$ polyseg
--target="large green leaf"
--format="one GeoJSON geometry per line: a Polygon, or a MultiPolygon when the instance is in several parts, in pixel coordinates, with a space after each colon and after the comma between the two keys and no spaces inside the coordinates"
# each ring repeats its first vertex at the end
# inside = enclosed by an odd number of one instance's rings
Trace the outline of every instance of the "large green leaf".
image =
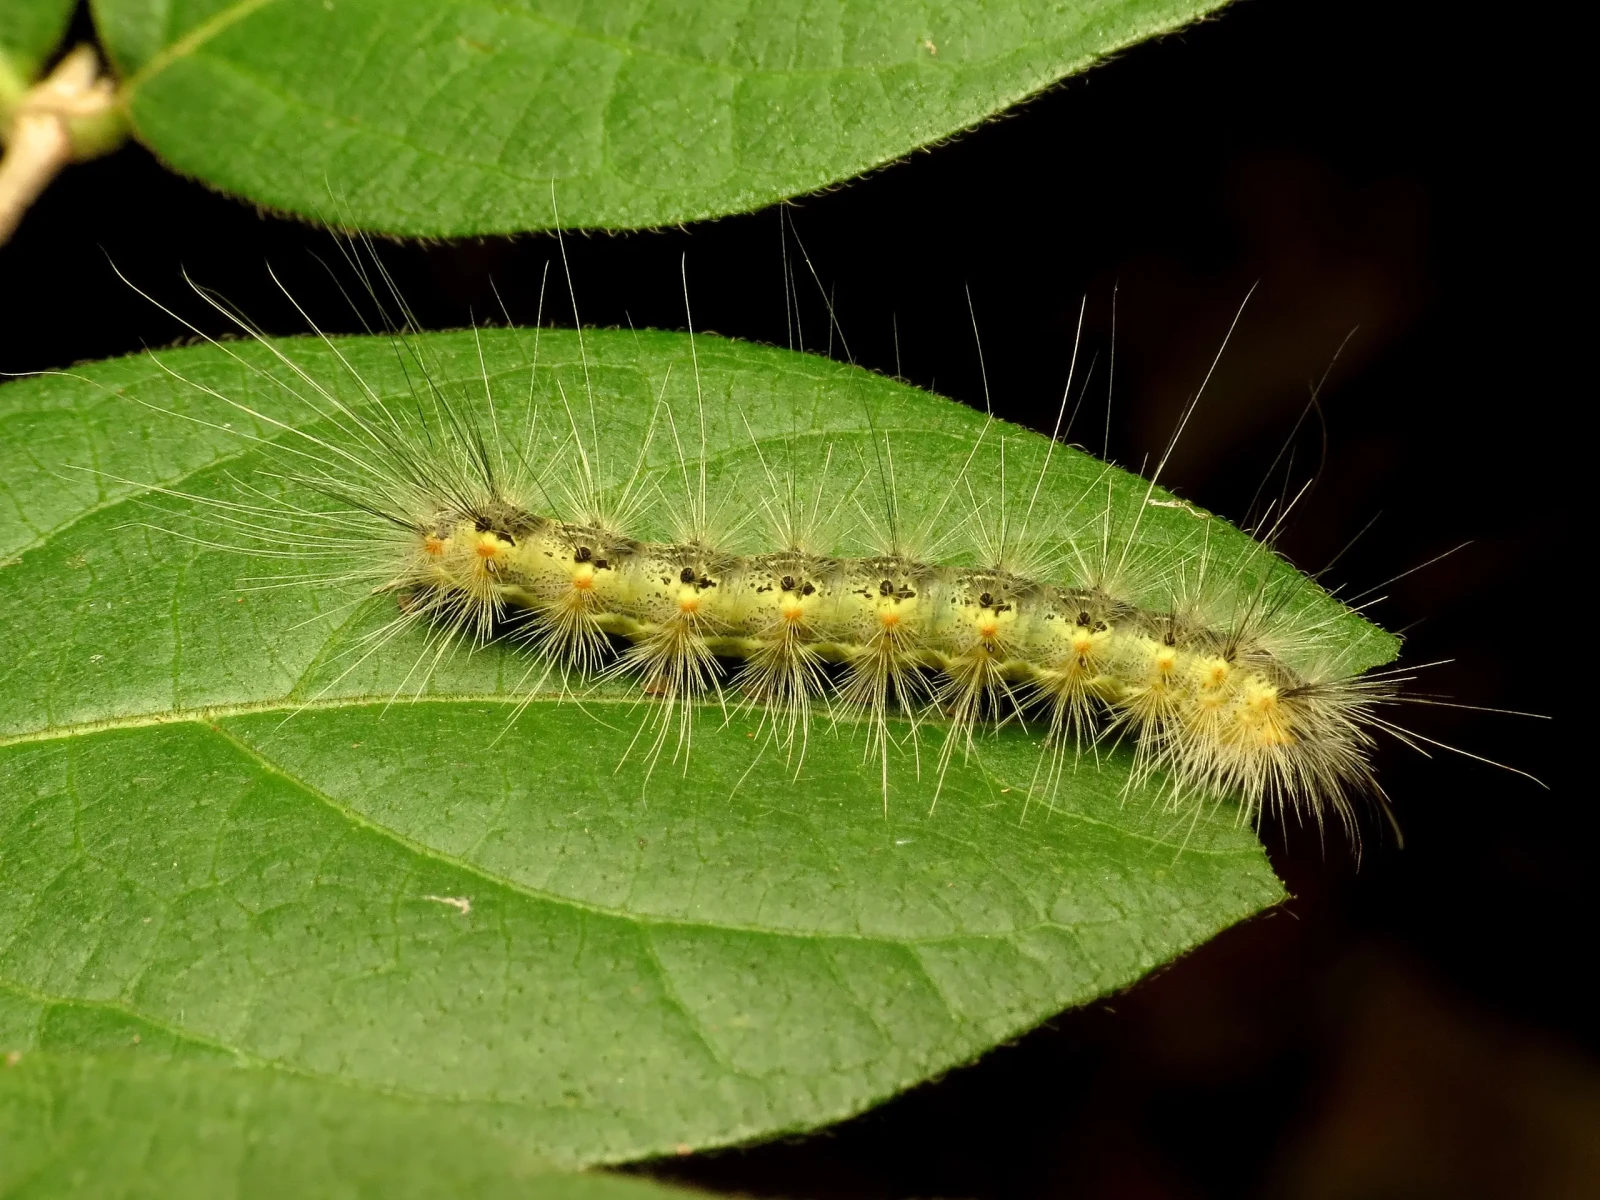
{"type": "Polygon", "coordinates": [[[643,228],[748,210],[851,177],[983,120],[1126,45],[1182,25],[1219,6],[1219,0],[934,0],[848,0],[802,5],[734,0],[630,0],[611,4],[565,0],[92,0],[106,48],[126,78],[126,97],[137,135],[176,169],[274,208],[390,233],[450,236],[553,227],[643,228]]]}
{"type": "MultiPolygon", "coordinates": [[[[1053,807],[1029,790],[1038,752],[1030,734],[1009,729],[954,766],[935,811],[931,773],[896,760],[887,813],[854,731],[818,732],[798,780],[742,715],[704,714],[688,769],[620,764],[642,712],[619,688],[599,689],[581,706],[542,691],[508,729],[526,663],[499,644],[446,663],[416,703],[386,704],[414,662],[420,635],[354,670],[340,653],[393,612],[393,600],[319,588],[239,590],[240,579],[275,569],[148,528],[225,537],[205,506],[148,489],[233,498],[242,479],[270,491],[257,449],[204,422],[252,423],[168,371],[292,421],[308,419],[262,345],[123,359],[0,387],[0,643],[10,648],[0,686],[0,1050],[103,1051],[140,1032],[146,1053],[186,1059],[226,1052],[261,1067],[393,1096],[449,1101],[463,1117],[560,1162],[615,1161],[818,1126],[973,1057],[1063,1008],[1115,989],[1282,896],[1255,836],[1226,810],[1174,820],[1148,794],[1123,795],[1129,762],[1116,753],[1069,776],[1053,807]]],[[[714,491],[748,512],[763,494],[752,436],[770,466],[819,462],[830,443],[841,480],[887,435],[906,523],[932,513],[974,446],[982,415],[879,376],[809,356],[702,336],[697,344],[714,491]]],[[[627,465],[661,394],[693,431],[695,362],[682,334],[590,332],[585,371],[574,335],[545,331],[531,376],[527,332],[422,336],[433,377],[465,406],[491,388],[501,411],[593,393],[606,464],[627,465]]],[[[1281,572],[1308,618],[1325,621],[1355,670],[1392,658],[1396,644],[1238,533],[1158,494],[1142,525],[1151,553],[1180,553],[1205,535],[1215,572],[1281,572]]],[[[1118,521],[1145,502],[1144,483],[1060,448],[1039,503],[1060,516],[1109,486],[1118,521]]],[[[982,454],[971,477],[1025,501],[1046,441],[1007,427],[1004,475],[982,454]]],[[[378,392],[405,396],[408,366],[384,339],[348,339],[338,347],[378,392]]],[[[342,377],[329,347],[299,340],[284,350],[329,386],[342,377]]],[[[671,489],[671,438],[651,458],[671,489]]]]}
{"type": "Polygon", "coordinates": [[[690,1200],[691,1193],[634,1179],[553,1172],[537,1163],[528,1152],[462,1119],[448,1103],[355,1090],[330,1080],[301,1078],[275,1071],[203,1061],[178,1062],[128,1052],[98,1057],[26,1055],[0,1068],[0,1196],[10,1200],[136,1200],[359,1200],[415,1200],[465,1197],[498,1200],[690,1200]]]}

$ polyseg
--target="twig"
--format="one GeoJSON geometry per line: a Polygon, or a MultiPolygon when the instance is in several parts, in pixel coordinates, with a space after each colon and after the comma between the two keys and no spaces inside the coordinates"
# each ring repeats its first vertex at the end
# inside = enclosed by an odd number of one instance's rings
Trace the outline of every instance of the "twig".
{"type": "Polygon", "coordinates": [[[96,157],[117,147],[126,138],[127,128],[112,78],[102,75],[94,48],[82,44],[66,55],[48,76],[25,92],[9,113],[9,121],[0,119],[0,137],[6,148],[0,163],[0,246],[8,240],[31,204],[67,164],[96,157]]]}

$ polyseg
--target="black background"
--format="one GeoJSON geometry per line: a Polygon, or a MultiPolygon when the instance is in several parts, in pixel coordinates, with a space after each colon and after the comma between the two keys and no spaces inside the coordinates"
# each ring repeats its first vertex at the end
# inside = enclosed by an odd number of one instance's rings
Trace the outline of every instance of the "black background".
{"type": "MultiPolygon", "coordinates": [[[[1378,766],[1408,839],[1404,850],[1371,818],[1362,860],[1302,829],[1263,831],[1294,898],[1134,986],[842,1126],[802,1139],[652,1165],[655,1174],[763,1196],[1575,1196],[1600,1191],[1600,1094],[1592,986],[1594,789],[1575,780],[1592,650],[1582,577],[1592,539],[1574,540],[1585,491],[1591,382],[1576,370],[1588,247],[1579,216],[1560,71],[1526,28],[1480,24],[1421,5],[1254,0],[1186,33],[1138,48],[971,134],[789,209],[856,361],[979,405],[984,397],[966,294],[970,290],[996,412],[1046,429],[1060,399],[1080,300],[1087,297],[1086,343],[1100,373],[1075,438],[1133,467],[1159,451],[1253,283],[1258,285],[1165,481],[1198,503],[1240,519],[1324,371],[1322,417],[1302,428],[1287,476],[1318,479],[1282,543],[1295,562],[1318,570],[1376,517],[1330,577],[1358,593],[1468,541],[1466,549],[1382,588],[1376,619],[1409,633],[1407,662],[1453,661],[1426,671],[1425,688],[1471,704],[1542,711],[1551,722],[1426,707],[1401,714],[1419,732],[1535,772],[1551,789],[1464,759],[1385,747],[1378,766]],[[1108,427],[1102,408],[1115,286],[1116,378],[1108,427]]],[[[355,328],[310,252],[330,253],[326,237],[173,177],[133,147],[58,180],[0,254],[0,371],[38,370],[174,342],[182,330],[115,279],[107,263],[220,333],[177,278],[182,266],[276,333],[304,328],[265,274],[269,261],[328,329],[355,328]]],[[[695,327],[788,345],[778,209],[680,231],[568,237],[579,310],[587,323],[684,327],[678,263],[686,251],[695,327]]],[[[551,238],[385,247],[383,253],[426,328],[499,318],[491,277],[515,320],[532,322],[551,238]]],[[[801,275],[804,346],[831,348],[817,286],[801,275]]],[[[545,315],[571,321],[563,287],[545,315]]]]}

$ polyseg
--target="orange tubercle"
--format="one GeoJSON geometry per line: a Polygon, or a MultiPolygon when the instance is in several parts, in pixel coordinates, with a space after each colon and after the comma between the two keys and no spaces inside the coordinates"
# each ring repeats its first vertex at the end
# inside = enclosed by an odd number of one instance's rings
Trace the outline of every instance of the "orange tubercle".
{"type": "Polygon", "coordinates": [[[594,585],[594,568],[588,564],[581,564],[572,572],[572,587],[579,591],[590,591],[594,585]]]}
{"type": "Polygon", "coordinates": [[[445,540],[437,535],[426,535],[423,541],[424,552],[430,556],[437,557],[443,555],[445,548],[445,540]]]}
{"type": "Polygon", "coordinates": [[[900,622],[900,614],[892,609],[881,611],[878,617],[882,626],[887,629],[897,626],[900,622]]]}
{"type": "Polygon", "coordinates": [[[780,606],[781,615],[786,621],[793,622],[799,621],[803,617],[804,608],[799,599],[792,597],[785,597],[780,606]]]}
{"type": "Polygon", "coordinates": [[[503,547],[499,538],[492,533],[487,532],[480,535],[474,547],[475,552],[479,557],[487,560],[496,558],[502,553],[503,547]]]}
{"type": "Polygon", "coordinates": [[[691,594],[682,596],[679,601],[679,607],[681,612],[685,614],[692,614],[698,611],[700,604],[700,598],[696,595],[691,594]]]}

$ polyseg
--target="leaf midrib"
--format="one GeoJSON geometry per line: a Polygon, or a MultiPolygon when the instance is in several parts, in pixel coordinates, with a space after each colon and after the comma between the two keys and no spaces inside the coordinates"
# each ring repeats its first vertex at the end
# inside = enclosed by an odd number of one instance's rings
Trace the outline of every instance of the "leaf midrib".
{"type": "MultiPolygon", "coordinates": [[[[387,707],[395,702],[392,696],[366,695],[305,702],[287,702],[283,699],[163,711],[48,727],[0,737],[0,751],[16,746],[43,743],[108,732],[188,724],[219,733],[260,760],[275,773],[327,803],[331,808],[407,845],[404,837],[355,813],[260,755],[259,751],[215,726],[215,722],[236,717],[282,713],[288,719],[307,711],[335,711],[387,707]]],[[[1055,812],[1051,816],[1105,829],[1147,845],[1206,857],[1225,858],[1251,854],[1251,850],[1224,850],[1196,847],[1134,830],[1081,813],[1055,812]]],[[[520,710],[527,707],[571,703],[562,696],[513,697],[500,693],[454,693],[406,698],[407,705],[492,705],[520,710]]],[[[425,847],[424,852],[449,865],[478,874],[497,885],[519,890],[525,886],[484,873],[482,868],[425,847]]],[[[526,888],[529,897],[568,903],[607,915],[635,919],[633,914],[526,888]]],[[[585,696],[584,705],[633,709],[637,702],[634,696],[585,696]]],[[[903,944],[948,940],[953,937],[991,937],[1011,935],[974,933],[905,940],[903,944]]],[[[751,925],[725,927],[790,936],[788,930],[751,925]]],[[[857,936],[870,941],[885,941],[882,937],[831,933],[796,936],[843,937],[857,936]]],[[[693,925],[679,919],[641,917],[637,919],[672,925],[693,925]]],[[[1047,921],[1017,928],[1055,927],[1074,928],[1047,921]]],[[[700,706],[708,711],[719,711],[713,702],[700,706]]],[[[984,772],[993,783],[1002,781],[984,772]]]]}
{"type": "Polygon", "coordinates": [[[158,75],[173,62],[191,55],[206,43],[228,28],[278,0],[240,0],[236,4],[220,11],[174,41],[158,50],[144,65],[124,82],[120,91],[124,106],[143,82],[158,75]]]}

